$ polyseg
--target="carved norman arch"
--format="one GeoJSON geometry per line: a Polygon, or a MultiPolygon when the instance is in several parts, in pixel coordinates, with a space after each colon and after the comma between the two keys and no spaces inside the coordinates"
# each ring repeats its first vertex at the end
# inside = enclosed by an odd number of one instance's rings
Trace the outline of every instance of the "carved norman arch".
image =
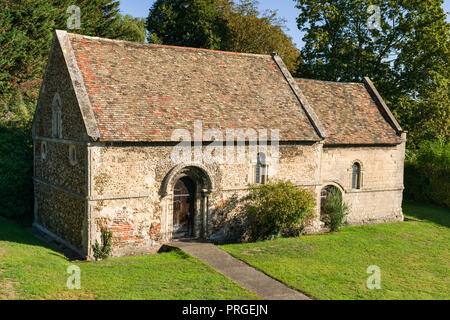
{"type": "Polygon", "coordinates": [[[161,185],[160,190],[162,209],[161,233],[165,241],[169,241],[172,239],[173,225],[173,209],[174,187],[179,178],[188,177],[194,181],[196,185],[194,208],[194,236],[197,238],[208,238],[208,217],[209,195],[214,189],[214,182],[211,174],[208,169],[204,165],[198,164],[183,165],[183,164],[171,169],[164,179],[161,185]]]}

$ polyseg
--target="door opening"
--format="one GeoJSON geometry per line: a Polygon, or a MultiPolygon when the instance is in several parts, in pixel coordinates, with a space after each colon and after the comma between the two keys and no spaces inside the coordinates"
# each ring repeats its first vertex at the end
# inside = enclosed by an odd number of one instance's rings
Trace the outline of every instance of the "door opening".
{"type": "Polygon", "coordinates": [[[173,206],[173,238],[184,238],[193,237],[194,233],[195,198],[196,184],[190,177],[181,177],[176,183],[174,187],[173,206]]]}

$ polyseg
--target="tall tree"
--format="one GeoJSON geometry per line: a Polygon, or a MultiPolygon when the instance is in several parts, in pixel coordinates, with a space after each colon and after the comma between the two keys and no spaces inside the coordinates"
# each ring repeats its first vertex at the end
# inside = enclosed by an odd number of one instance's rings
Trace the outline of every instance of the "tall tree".
{"type": "Polygon", "coordinates": [[[44,56],[49,50],[52,37],[51,31],[55,28],[54,16],[58,13],[53,6],[44,0],[19,0],[15,1],[9,0],[2,0],[0,4],[0,123],[7,121],[15,124],[26,123],[30,120],[33,113],[38,89],[40,82],[35,80],[41,76],[46,64],[44,56]],[[22,84],[33,84],[32,86],[26,85],[22,88],[22,84]]]}
{"type": "Polygon", "coordinates": [[[449,102],[448,88],[449,70],[449,25],[446,21],[446,16],[442,8],[443,0],[335,0],[331,1],[321,0],[295,0],[300,11],[297,21],[299,29],[305,32],[305,45],[301,52],[305,63],[298,70],[298,76],[335,81],[361,81],[363,76],[371,77],[390,107],[397,115],[404,128],[410,131],[410,141],[412,146],[420,140],[425,138],[448,137],[448,129],[443,128],[445,121],[430,121],[448,114],[449,102]],[[425,135],[418,128],[420,122],[435,126],[425,135]],[[421,121],[416,117],[419,106],[427,104],[427,113],[420,109],[421,121]],[[377,5],[379,10],[375,7],[370,5],[377,5]],[[438,95],[440,100],[435,100],[438,95]]]}
{"type": "Polygon", "coordinates": [[[148,40],[153,43],[184,46],[240,52],[253,53],[263,53],[278,52],[284,60],[288,68],[292,71],[296,70],[300,59],[300,54],[290,38],[283,32],[284,21],[277,17],[277,13],[273,11],[259,12],[257,8],[258,2],[254,0],[242,0],[238,2],[227,0],[157,0],[151,9],[147,20],[148,40]]]}
{"type": "Polygon", "coordinates": [[[225,33],[222,37],[221,49],[231,51],[261,54],[275,52],[280,54],[289,70],[296,71],[301,60],[299,51],[295,46],[292,40],[283,30],[285,24],[285,20],[278,17],[276,11],[267,10],[261,13],[257,8],[258,2],[254,0],[242,0],[237,3],[226,0],[221,0],[219,8],[226,23],[225,33]]]}
{"type": "Polygon", "coordinates": [[[195,47],[211,49],[219,49],[221,40],[220,36],[223,25],[217,7],[217,0],[157,0],[150,10],[147,20],[147,29],[149,33],[149,42],[173,45],[195,47]]]}
{"type": "Polygon", "coordinates": [[[71,14],[66,11],[70,5],[77,5],[80,9],[80,29],[72,29],[67,31],[89,35],[136,41],[145,41],[145,27],[143,21],[126,16],[122,17],[118,12],[119,1],[109,0],[0,0],[0,120],[15,118],[22,119],[31,117],[33,113],[41,78],[43,74],[51,44],[53,29],[67,29],[67,21],[71,14]],[[24,112],[24,104],[29,112],[24,112]]]}
{"type": "Polygon", "coordinates": [[[145,42],[146,38],[146,18],[135,18],[128,14],[123,16],[121,15],[117,16],[119,17],[113,29],[112,35],[111,37],[115,39],[131,41],[138,42],[145,42]]]}

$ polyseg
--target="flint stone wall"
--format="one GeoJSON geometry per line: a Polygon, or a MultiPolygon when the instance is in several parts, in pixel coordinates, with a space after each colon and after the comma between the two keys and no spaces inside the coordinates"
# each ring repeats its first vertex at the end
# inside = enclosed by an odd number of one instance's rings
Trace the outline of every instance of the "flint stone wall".
{"type": "MultiPolygon", "coordinates": [[[[170,199],[164,201],[164,192],[161,188],[164,180],[176,165],[171,158],[172,146],[99,146],[89,147],[90,159],[90,196],[89,207],[92,226],[91,230],[92,242],[99,241],[101,228],[106,228],[114,232],[114,255],[119,256],[157,250],[159,245],[166,240],[171,231],[168,217],[163,217],[163,206],[171,207],[170,199]]],[[[249,184],[254,182],[255,161],[246,157],[241,164],[205,165],[207,173],[215,186],[208,198],[208,237],[213,240],[220,241],[240,238],[245,231],[243,216],[243,207],[249,184]]],[[[280,146],[277,158],[279,162],[278,168],[272,172],[275,167],[270,161],[275,161],[269,148],[269,168],[270,178],[290,181],[309,188],[318,183],[321,144],[292,144],[280,146]]],[[[247,156],[249,147],[245,149],[247,156]]]]}
{"type": "MultiPolygon", "coordinates": [[[[40,139],[35,139],[35,175],[51,184],[68,189],[64,191],[40,182],[35,183],[37,216],[35,221],[56,235],[66,240],[88,257],[93,258],[92,244],[100,240],[102,227],[113,232],[113,256],[126,256],[157,252],[160,246],[171,239],[171,213],[173,200],[170,196],[171,190],[164,190],[167,178],[177,166],[171,159],[173,145],[107,145],[100,143],[82,144],[76,145],[77,163],[74,167],[68,159],[69,143],[47,141],[48,149],[46,159],[41,159],[40,139]]],[[[338,186],[343,192],[344,200],[351,206],[351,213],[347,220],[352,224],[399,221],[403,219],[401,209],[403,182],[404,145],[369,147],[328,147],[321,143],[299,144],[292,143],[279,145],[278,153],[268,150],[269,179],[288,180],[315,193],[317,202],[315,218],[307,231],[311,233],[320,231],[322,225],[319,220],[320,206],[320,192],[323,187],[330,184],[338,186]],[[356,161],[362,165],[362,190],[351,190],[351,166],[356,161]]],[[[220,243],[245,239],[247,228],[244,216],[248,186],[254,182],[256,160],[246,157],[239,159],[242,163],[200,165],[214,186],[208,193],[208,215],[206,231],[207,238],[220,243]]],[[[201,217],[196,217],[197,223],[201,223],[201,217]]],[[[250,150],[246,145],[246,156],[250,150]]],[[[196,207],[201,205],[199,199],[196,207]]]]}
{"type": "Polygon", "coordinates": [[[86,201],[83,199],[65,192],[60,191],[50,186],[40,183],[35,185],[35,210],[36,214],[35,223],[49,231],[58,237],[66,241],[76,249],[80,254],[84,250],[87,237],[86,201]]]}

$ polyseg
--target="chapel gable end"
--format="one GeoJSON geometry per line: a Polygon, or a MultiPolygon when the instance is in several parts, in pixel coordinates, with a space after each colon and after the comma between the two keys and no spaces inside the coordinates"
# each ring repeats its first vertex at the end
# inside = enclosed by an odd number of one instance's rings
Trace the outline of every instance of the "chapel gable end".
{"type": "Polygon", "coordinates": [[[37,138],[43,137],[46,138],[86,141],[88,136],[87,135],[83,118],[79,106],[77,96],[72,83],[72,79],[67,66],[66,59],[57,36],[55,36],[53,40],[52,46],[37,105],[33,125],[33,136],[37,138]]]}

